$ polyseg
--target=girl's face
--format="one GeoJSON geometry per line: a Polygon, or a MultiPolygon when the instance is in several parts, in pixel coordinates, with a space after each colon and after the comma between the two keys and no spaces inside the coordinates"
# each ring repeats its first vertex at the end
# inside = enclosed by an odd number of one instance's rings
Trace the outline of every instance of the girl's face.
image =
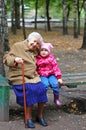
{"type": "Polygon", "coordinates": [[[40,44],[40,40],[37,38],[32,38],[34,39],[30,39],[28,42],[28,45],[31,51],[32,50],[37,50],[35,49],[39,48],[40,44]]]}
{"type": "Polygon", "coordinates": [[[40,50],[40,54],[42,57],[46,57],[49,53],[48,50],[43,48],[43,49],[40,50]]]}

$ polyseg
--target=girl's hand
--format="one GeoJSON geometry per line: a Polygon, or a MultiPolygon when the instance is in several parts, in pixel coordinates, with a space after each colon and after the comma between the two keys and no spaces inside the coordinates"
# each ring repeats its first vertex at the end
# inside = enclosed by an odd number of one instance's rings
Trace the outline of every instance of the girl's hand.
{"type": "Polygon", "coordinates": [[[58,79],[58,81],[60,84],[64,84],[63,83],[62,79],[58,79]]]}

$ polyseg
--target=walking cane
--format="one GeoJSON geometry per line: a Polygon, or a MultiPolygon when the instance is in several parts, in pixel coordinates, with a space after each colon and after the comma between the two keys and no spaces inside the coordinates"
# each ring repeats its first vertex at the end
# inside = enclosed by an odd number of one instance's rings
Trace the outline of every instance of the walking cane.
{"type": "Polygon", "coordinates": [[[24,100],[24,111],[25,123],[25,129],[27,126],[27,118],[26,114],[27,116],[26,111],[26,89],[24,77],[24,63],[21,64],[22,70],[22,80],[23,88],[24,100]]]}

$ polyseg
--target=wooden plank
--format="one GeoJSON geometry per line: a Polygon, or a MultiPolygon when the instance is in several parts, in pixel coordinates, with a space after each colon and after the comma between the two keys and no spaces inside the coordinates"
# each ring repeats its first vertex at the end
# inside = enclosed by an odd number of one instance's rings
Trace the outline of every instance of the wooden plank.
{"type": "Polygon", "coordinates": [[[83,82],[86,82],[86,77],[85,79],[81,79],[77,78],[75,79],[63,79],[64,82],[70,82],[68,83],[75,82],[81,82],[79,83],[83,82]]]}
{"type": "Polygon", "coordinates": [[[63,76],[77,76],[75,75],[79,76],[82,75],[86,75],[86,72],[77,72],[75,73],[64,73],[63,76]]]}
{"type": "Polygon", "coordinates": [[[81,84],[82,85],[86,84],[86,72],[82,72],[80,73],[71,73],[63,74],[63,78],[62,76],[63,81],[63,85],[71,88],[74,87],[78,87],[76,86],[81,84]]]}

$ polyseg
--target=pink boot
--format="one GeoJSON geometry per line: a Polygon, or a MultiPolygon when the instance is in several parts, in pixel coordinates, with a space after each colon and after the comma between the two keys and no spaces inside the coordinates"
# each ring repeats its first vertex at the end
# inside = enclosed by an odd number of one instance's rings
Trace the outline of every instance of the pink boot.
{"type": "Polygon", "coordinates": [[[59,95],[54,94],[54,103],[58,106],[60,107],[62,104],[60,100],[59,99],[59,95]]]}

